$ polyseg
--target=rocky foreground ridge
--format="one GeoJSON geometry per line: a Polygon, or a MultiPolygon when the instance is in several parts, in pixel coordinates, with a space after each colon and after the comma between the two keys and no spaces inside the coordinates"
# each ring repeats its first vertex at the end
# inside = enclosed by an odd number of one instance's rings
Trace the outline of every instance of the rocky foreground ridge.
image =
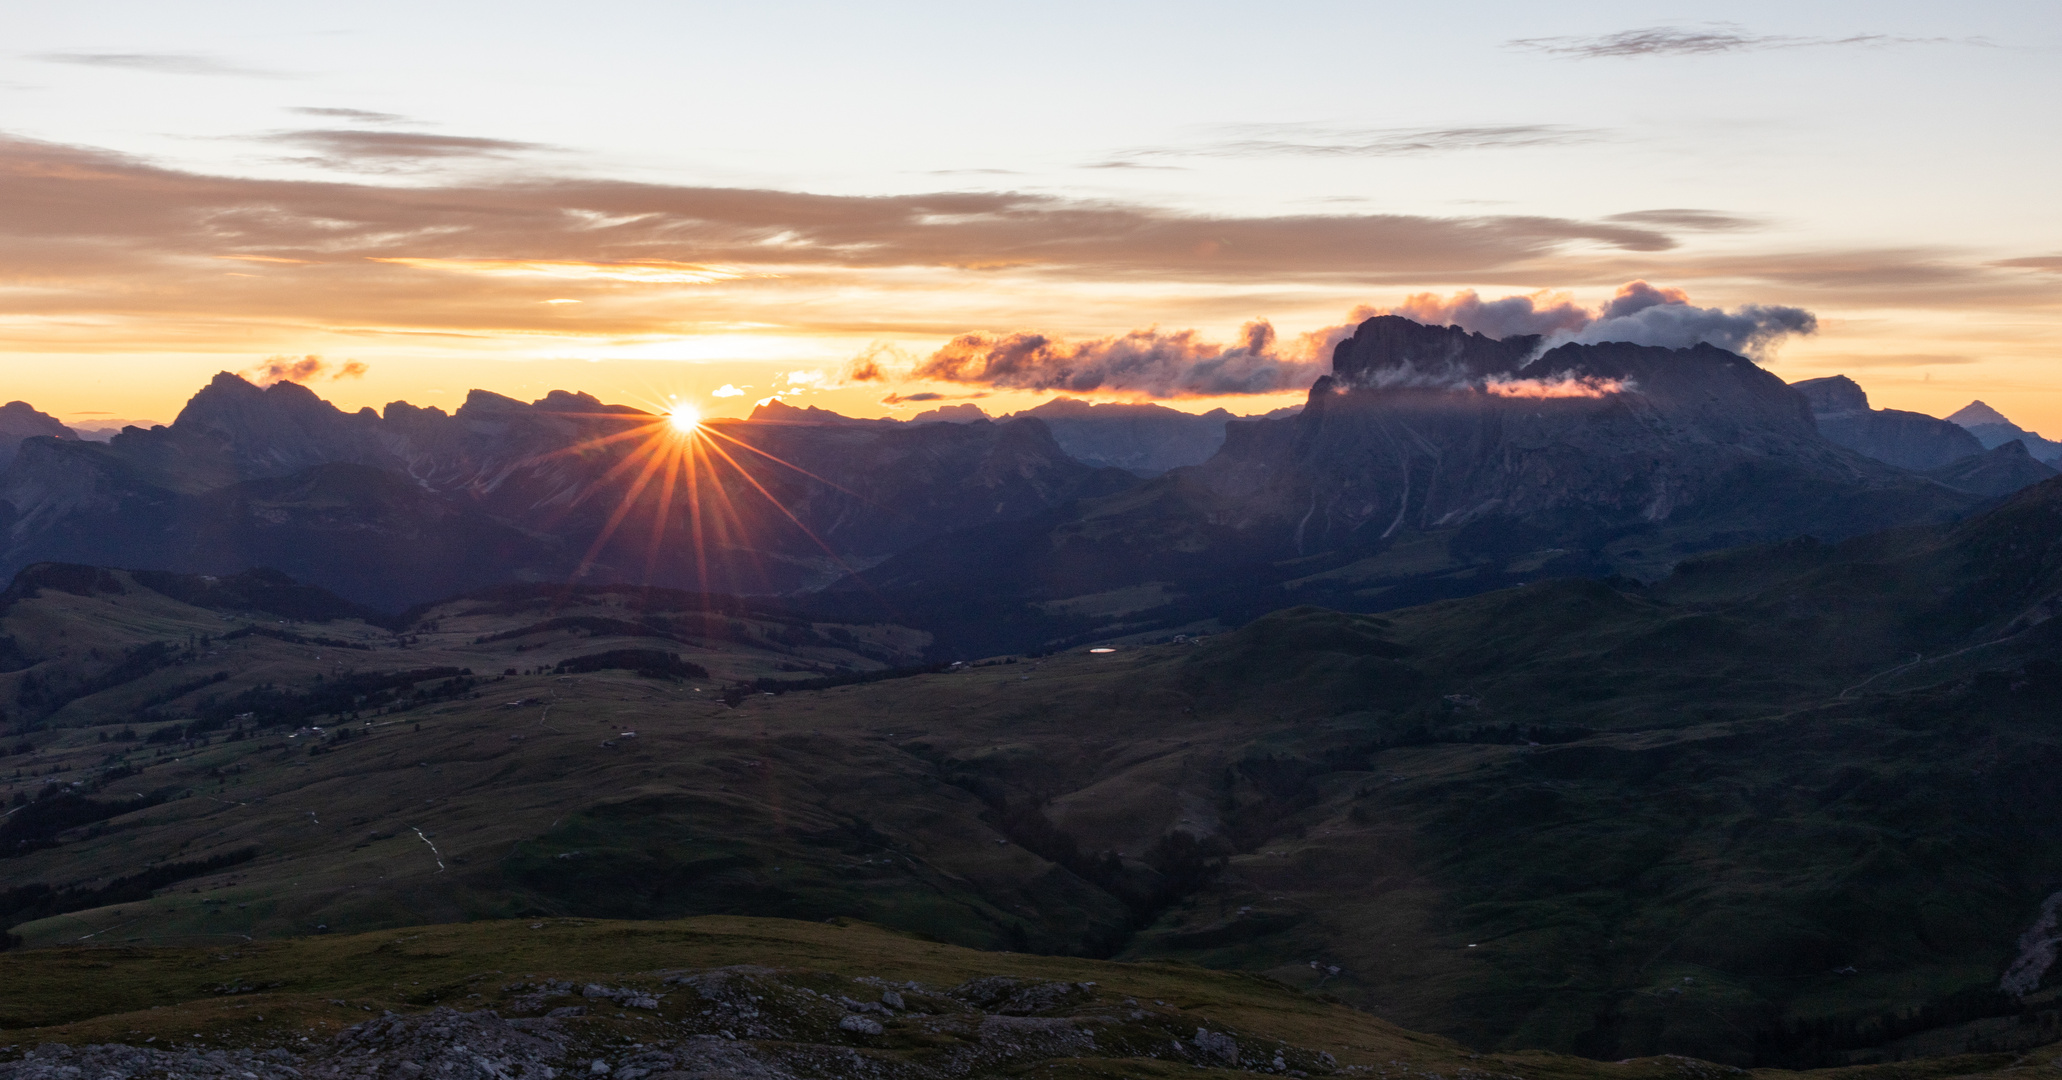
{"type": "Polygon", "coordinates": [[[1016,1074],[1036,1064],[1101,1059],[1162,1061],[1200,1068],[1289,1076],[1380,1075],[1385,1069],[1342,1066],[1332,1054],[1186,1017],[1169,1004],[1100,991],[1098,984],[987,976],[949,987],[738,966],[691,972],[657,972],[640,987],[550,980],[502,987],[516,995],[499,1010],[439,1008],[407,1015],[386,1011],[320,1042],[302,1037],[285,1046],[208,1047],[205,1041],[162,1046],[115,1043],[38,1045],[0,1064],[0,1080],[357,1080],[555,1080],[564,1076],[609,1080],[787,1080],[858,1077],[923,1080],[1016,1074]]]}

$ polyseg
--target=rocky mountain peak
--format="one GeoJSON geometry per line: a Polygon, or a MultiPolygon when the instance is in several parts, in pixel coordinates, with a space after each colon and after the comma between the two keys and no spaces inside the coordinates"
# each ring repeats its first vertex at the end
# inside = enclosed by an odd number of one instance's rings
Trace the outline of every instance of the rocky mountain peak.
{"type": "Polygon", "coordinates": [[[1980,400],[1976,400],[1951,415],[1946,419],[1965,427],[1984,425],[2007,425],[2011,423],[2004,415],[1980,400]]]}
{"type": "Polygon", "coordinates": [[[977,405],[967,402],[962,402],[935,407],[911,417],[909,423],[945,422],[950,423],[972,423],[992,419],[988,414],[977,405]]]}
{"type": "Polygon", "coordinates": [[[376,441],[380,416],[370,408],[347,414],[297,382],[281,381],[262,388],[231,372],[221,372],[189,400],[167,431],[173,439],[195,444],[218,443],[236,472],[245,477],[278,476],[328,461],[351,461],[371,463],[385,458],[376,441]]]}
{"type": "Polygon", "coordinates": [[[1823,418],[1829,415],[1866,412],[1870,407],[1866,391],[1844,374],[1829,377],[1805,380],[1790,384],[1792,388],[1805,395],[1815,415],[1823,418]]]}
{"type": "Polygon", "coordinates": [[[1387,315],[1368,319],[1335,348],[1332,362],[1335,381],[1350,384],[1383,384],[1398,375],[1445,376],[1458,381],[1470,381],[1494,375],[1510,375],[1522,367],[1541,342],[1537,335],[1518,335],[1498,340],[1454,326],[1427,326],[1399,316],[1387,315]]]}
{"type": "Polygon", "coordinates": [[[757,406],[747,419],[757,422],[769,422],[875,426],[895,422],[848,417],[838,413],[813,406],[794,407],[776,398],[757,406]]]}
{"type": "Polygon", "coordinates": [[[22,438],[38,436],[50,436],[62,439],[77,439],[77,434],[54,417],[42,412],[25,402],[17,400],[0,405],[0,439],[17,441],[22,438]]]}
{"type": "Polygon", "coordinates": [[[66,440],[77,440],[77,434],[54,417],[37,410],[25,402],[16,400],[0,406],[0,468],[4,468],[14,459],[22,439],[40,436],[48,436],[66,440]]]}

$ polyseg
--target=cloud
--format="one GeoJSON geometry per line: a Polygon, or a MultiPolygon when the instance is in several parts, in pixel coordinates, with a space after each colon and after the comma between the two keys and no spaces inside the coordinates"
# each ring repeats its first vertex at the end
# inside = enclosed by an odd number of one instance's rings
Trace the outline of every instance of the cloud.
{"type": "Polygon", "coordinates": [[[1265,393],[1304,388],[1322,372],[1323,364],[1311,349],[1279,349],[1272,325],[1262,319],[1246,323],[1237,342],[1228,346],[1202,341],[1195,331],[1138,330],[1119,336],[1072,342],[1037,333],[963,334],[915,366],[906,378],[989,386],[997,388],[1081,393],[1104,391],[1140,393],[1159,398],[1265,393]]]}
{"type": "Polygon", "coordinates": [[[1638,390],[1635,381],[1588,376],[1574,376],[1564,373],[1550,379],[1535,379],[1491,377],[1484,381],[1481,388],[1491,396],[1534,399],[1598,398],[1638,390]]]}
{"type": "Polygon", "coordinates": [[[1091,167],[1105,168],[1144,167],[1135,159],[1190,156],[1236,157],[1299,156],[1322,157],[1390,157],[1452,152],[1576,145],[1603,141],[1607,133],[1594,129],[1540,124],[1461,126],[1426,128],[1342,129],[1296,124],[1248,125],[1233,129],[1232,138],[1186,147],[1143,148],[1119,153],[1114,160],[1091,167]]]}
{"type": "Polygon", "coordinates": [[[262,386],[269,386],[279,382],[287,381],[304,384],[326,373],[331,381],[362,377],[369,369],[367,364],[354,360],[348,360],[339,365],[333,365],[320,356],[312,354],[298,357],[281,355],[269,357],[240,374],[262,386]]]}
{"type": "Polygon", "coordinates": [[[301,147],[315,152],[315,157],[302,160],[326,166],[371,171],[388,171],[398,166],[456,159],[501,159],[520,152],[547,149],[539,144],[489,138],[400,132],[325,129],[284,132],[264,137],[264,141],[301,147]]]}
{"type": "MultiPolygon", "coordinates": [[[[2053,303],[2049,274],[1984,266],[1963,253],[1923,249],[1682,252],[1677,245],[1712,221],[1602,220],[1487,213],[1432,217],[1329,207],[1275,217],[1206,214],[1135,203],[1007,191],[848,196],[734,187],[696,187],[534,174],[521,164],[478,158],[489,172],[472,179],[401,183],[271,180],[180,171],[108,151],[0,136],[0,280],[35,286],[0,290],[0,347],[27,351],[356,349],[313,342],[308,334],[423,338],[466,350],[502,349],[516,335],[580,335],[611,344],[753,328],[752,332],[944,340],[971,327],[995,326],[998,297],[1006,296],[1012,327],[1106,326],[1142,302],[1186,323],[1291,304],[1305,309],[1386,286],[1412,292],[1429,282],[1615,284],[1639,277],[1757,283],[1816,303],[1961,309],[2053,303]]],[[[875,358],[885,370],[913,368],[918,359],[885,351],[875,358]]]]}
{"type": "Polygon", "coordinates": [[[731,384],[726,383],[710,393],[712,397],[723,398],[744,396],[745,391],[731,384]]]}
{"type": "Polygon", "coordinates": [[[1701,342],[1761,359],[1780,341],[1792,335],[1810,335],[1817,331],[1817,318],[1810,312],[1797,307],[1749,305],[1731,311],[1693,306],[1682,290],[1655,287],[1641,280],[1624,285],[1593,321],[1573,335],[1572,340],[1583,343],[1620,341],[1682,349],[1701,342]]]}
{"type": "Polygon", "coordinates": [[[201,54],[65,52],[40,54],[34,58],[47,62],[98,67],[108,67],[168,74],[265,78],[284,78],[282,73],[243,67],[201,54]]]}
{"type": "Polygon", "coordinates": [[[2017,258],[1998,261],[1991,264],[1998,267],[2035,269],[2062,274],[2062,255],[2017,258]]]}
{"type": "Polygon", "coordinates": [[[327,107],[290,107],[287,111],[302,115],[315,116],[356,123],[403,123],[410,122],[406,117],[395,114],[349,108],[327,107]]]}
{"type": "Polygon", "coordinates": [[[1816,333],[1817,319],[1811,312],[1796,307],[1748,305],[1732,311],[1694,306],[1685,291],[1636,280],[1619,287],[1612,299],[1597,309],[1582,307],[1566,294],[1543,291],[1485,302],[1473,289],[1442,298],[1430,293],[1414,294],[1393,308],[1374,309],[1374,313],[1400,315],[1422,323],[1454,325],[1498,339],[1518,334],[1542,336],[1544,348],[1566,342],[1591,343],[1620,341],[1681,349],[1703,343],[1762,359],[1785,337],[1816,333]]]}
{"type": "Polygon", "coordinates": [[[1989,45],[1981,39],[1919,38],[1874,34],[1858,34],[1836,37],[1753,34],[1732,23],[1706,23],[1702,27],[1660,26],[1596,36],[1559,36],[1508,40],[1507,46],[1576,59],[1621,58],[1697,55],[1814,47],[1845,46],[1879,47],[1921,44],[1989,45]]]}
{"type": "Polygon", "coordinates": [[[1474,290],[1466,290],[1445,298],[1429,293],[1412,294],[1397,306],[1369,313],[1399,315],[1427,325],[1457,325],[1496,339],[1517,335],[1545,335],[1573,333],[1588,325],[1595,317],[1591,311],[1574,303],[1568,294],[1543,291],[1485,302],[1474,290]]]}
{"type": "Polygon", "coordinates": [[[1656,227],[1701,231],[1726,231],[1759,227],[1762,222],[1717,211],[1688,208],[1666,208],[1620,213],[1607,216],[1604,220],[1656,227]]]}
{"type": "Polygon", "coordinates": [[[881,404],[892,406],[904,403],[937,401],[946,399],[946,395],[935,392],[919,392],[910,394],[904,394],[890,393],[879,400],[881,404]]]}
{"type": "MultiPolygon", "coordinates": [[[[160,168],[124,155],[17,139],[0,139],[0,265],[26,252],[19,241],[32,237],[39,271],[72,258],[135,265],[156,256],[277,256],[363,269],[367,258],[549,264],[655,261],[702,266],[1012,268],[1079,278],[1135,275],[1244,282],[1256,275],[1363,281],[1370,275],[1472,272],[1510,266],[1575,248],[1661,253],[1678,244],[1667,229],[1635,224],[1523,215],[1440,217],[1392,214],[1319,213],[1248,217],[1191,213],[1134,204],[1015,192],[953,192],[884,196],[821,195],[760,189],[688,187],[578,178],[505,178],[473,184],[365,185],[214,176],[160,168]]],[[[359,160],[413,160],[515,153],[533,143],[388,132],[291,132],[274,138],[359,160]]]]}

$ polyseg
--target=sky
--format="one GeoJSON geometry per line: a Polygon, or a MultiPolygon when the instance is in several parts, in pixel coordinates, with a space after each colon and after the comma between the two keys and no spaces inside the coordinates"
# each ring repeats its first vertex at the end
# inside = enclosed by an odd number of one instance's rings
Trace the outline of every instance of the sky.
{"type": "Polygon", "coordinates": [[[472,387],[529,399],[562,387],[620,402],[738,416],[771,395],[856,415],[896,415],[967,399],[996,414],[1062,394],[1251,413],[1299,400],[1345,325],[1385,310],[1559,335],[1650,332],[1654,319],[1608,320],[1627,297],[1661,297],[1670,326],[1754,326],[1730,339],[1786,380],[1849,374],[1878,405],[1943,415],[1979,397],[2028,428],[2062,436],[2062,21],[2052,3],[1589,3],[1076,3],[362,3],[0,2],[0,390],[76,424],[167,419],[218,370],[297,379],[347,409],[404,400],[454,409],[472,387]]]}

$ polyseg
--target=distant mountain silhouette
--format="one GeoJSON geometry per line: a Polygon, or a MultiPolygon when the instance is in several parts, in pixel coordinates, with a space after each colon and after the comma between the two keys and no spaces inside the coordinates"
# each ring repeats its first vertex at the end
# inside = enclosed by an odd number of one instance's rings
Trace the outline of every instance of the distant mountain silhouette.
{"type": "Polygon", "coordinates": [[[20,442],[26,438],[46,436],[64,440],[75,440],[79,435],[53,417],[39,411],[23,401],[13,401],[0,406],[0,469],[4,469],[14,459],[20,442]]]}
{"type": "Polygon", "coordinates": [[[1987,447],[1957,423],[1914,412],[1871,409],[1864,389],[1843,375],[1799,381],[1790,385],[1808,398],[1819,431],[1831,441],[1873,458],[1913,470],[1924,471],[1982,453],[1987,447]]]}
{"type": "Polygon", "coordinates": [[[1181,466],[1198,464],[1209,459],[1223,445],[1225,425],[1235,417],[1221,407],[1198,415],[1152,404],[1097,403],[1061,397],[1013,415],[1044,421],[1062,448],[1077,459],[1092,465],[1118,467],[1148,478],[1181,466]]]}
{"type": "Polygon", "coordinates": [[[2062,468],[2062,444],[2042,437],[2019,427],[1987,404],[1979,400],[1950,415],[1949,420],[1963,427],[1976,437],[1984,448],[1991,449],[2015,440],[2022,442],[2033,457],[2049,464],[2062,468]]]}
{"type": "Polygon", "coordinates": [[[402,403],[348,414],[292,382],[260,388],[225,372],[198,393],[170,426],[123,432],[107,444],[31,437],[0,481],[0,570],[52,559],[217,574],[270,565],[361,602],[396,608],[463,589],[509,580],[631,580],[734,593],[785,592],[830,580],[946,530],[1038,513],[1083,495],[1110,493],[1137,481],[1120,471],[1094,469],[1067,456],[1036,419],[967,426],[862,421],[769,402],[757,420],[709,422],[694,480],[700,517],[690,511],[683,473],[674,485],[644,476],[641,455],[668,432],[626,438],[655,417],[561,390],[529,404],[476,389],[454,414],[402,403]]]}
{"type": "Polygon", "coordinates": [[[1808,398],[1745,358],[1705,345],[1678,350],[1613,343],[1552,348],[1381,316],[1342,342],[1299,413],[1260,418],[1058,400],[1009,418],[962,423],[870,421],[769,400],[745,420],[706,421],[691,472],[663,466],[684,444],[654,415],[561,390],[529,403],[475,389],[454,413],[404,403],[347,413],[293,382],[261,387],[225,372],[196,394],[170,426],[127,430],[105,444],[34,434],[0,475],[0,573],[50,560],[222,575],[268,565],[359,603],[394,609],[461,590],[508,581],[624,581],[743,596],[833,590],[810,601],[853,621],[918,621],[964,648],[1014,649],[1081,636],[1233,623],[1297,601],[1376,610],[1551,576],[1623,574],[1653,579],[1694,551],[1809,534],[1828,540],[1891,526],[1949,518],[2040,474],[2037,463],[1999,454],[1930,477],[1857,453],[1822,434],[1808,398]]]}

